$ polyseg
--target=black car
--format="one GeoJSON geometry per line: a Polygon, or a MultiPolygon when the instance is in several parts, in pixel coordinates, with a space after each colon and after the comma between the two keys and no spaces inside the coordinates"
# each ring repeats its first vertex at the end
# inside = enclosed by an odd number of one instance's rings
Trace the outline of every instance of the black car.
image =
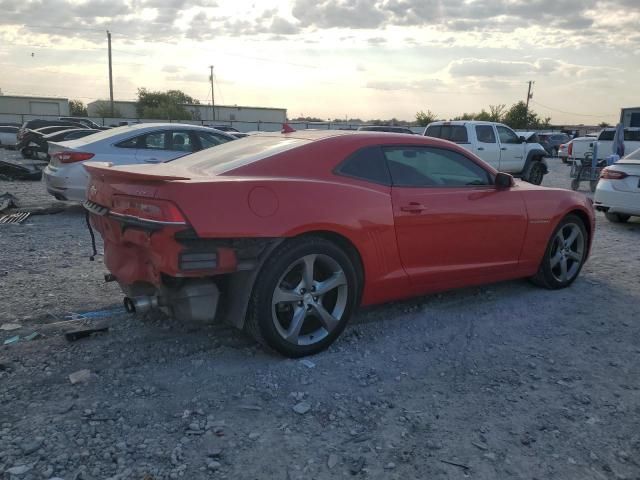
{"type": "Polygon", "coordinates": [[[110,127],[102,126],[96,123],[88,118],[80,117],[59,117],[59,120],[72,122],[81,124],[84,128],[100,130],[105,130],[110,129],[110,127]]]}
{"type": "Polygon", "coordinates": [[[412,130],[407,127],[393,126],[363,126],[358,128],[359,131],[366,131],[387,132],[394,133],[415,134],[412,130]]]}
{"type": "Polygon", "coordinates": [[[29,120],[23,123],[18,132],[17,139],[19,143],[23,135],[25,135],[28,130],[34,130],[50,126],[65,126],[73,128],[86,128],[85,126],[79,123],[65,120],[55,120],[33,119],[34,120],[29,120]]]}
{"type": "Polygon", "coordinates": [[[571,140],[571,139],[567,134],[563,133],[537,133],[540,145],[550,154],[548,155],[557,156],[559,149],[560,145],[564,144],[571,140]]]}
{"type": "Polygon", "coordinates": [[[18,135],[16,149],[19,150],[24,158],[33,158],[38,156],[38,153],[47,153],[48,149],[47,141],[44,136],[58,132],[70,130],[79,128],[74,126],[58,125],[53,125],[32,130],[28,128],[22,135],[18,135]]]}
{"type": "Polygon", "coordinates": [[[222,124],[218,125],[219,124],[212,124],[208,125],[203,125],[203,126],[215,129],[220,131],[234,133],[240,133],[238,130],[231,126],[222,124]]]}

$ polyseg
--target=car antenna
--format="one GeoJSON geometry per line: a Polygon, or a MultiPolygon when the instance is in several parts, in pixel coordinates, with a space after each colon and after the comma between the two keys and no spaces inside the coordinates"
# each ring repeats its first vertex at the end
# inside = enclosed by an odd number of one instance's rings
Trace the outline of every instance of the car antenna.
{"type": "Polygon", "coordinates": [[[292,133],[296,131],[296,130],[287,123],[283,123],[281,133],[292,133]]]}

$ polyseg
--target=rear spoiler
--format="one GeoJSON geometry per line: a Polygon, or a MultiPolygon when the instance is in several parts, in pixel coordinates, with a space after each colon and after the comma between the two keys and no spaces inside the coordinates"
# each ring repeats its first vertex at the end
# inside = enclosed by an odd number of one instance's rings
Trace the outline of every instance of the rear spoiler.
{"type": "Polygon", "coordinates": [[[108,178],[112,178],[142,181],[163,181],[188,180],[191,178],[167,173],[166,175],[162,173],[165,166],[161,164],[147,165],[123,165],[122,169],[110,162],[106,162],[88,161],[83,164],[84,168],[94,177],[103,179],[108,178]]]}

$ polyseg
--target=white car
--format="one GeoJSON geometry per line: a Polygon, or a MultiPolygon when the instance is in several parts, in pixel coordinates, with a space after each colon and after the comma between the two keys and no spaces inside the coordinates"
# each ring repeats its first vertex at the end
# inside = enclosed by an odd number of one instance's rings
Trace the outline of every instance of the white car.
{"type": "Polygon", "coordinates": [[[614,164],[603,169],[595,191],[594,202],[596,209],[604,212],[608,220],[616,223],[625,222],[632,216],[640,216],[640,148],[619,160],[614,164]]]}
{"type": "Polygon", "coordinates": [[[572,144],[573,140],[571,140],[567,142],[560,145],[558,149],[558,156],[561,160],[564,163],[568,163],[568,158],[570,157],[572,149],[572,144]]]}
{"type": "Polygon", "coordinates": [[[19,127],[15,126],[8,126],[0,125],[0,147],[9,148],[15,148],[17,141],[17,134],[19,127]]]}
{"type": "Polygon", "coordinates": [[[44,170],[43,178],[48,192],[57,199],[81,202],[85,200],[88,175],[82,165],[86,160],[110,162],[117,165],[153,163],[159,163],[174,159],[197,151],[235,140],[233,136],[214,129],[186,124],[170,123],[145,123],[129,126],[123,126],[99,132],[84,138],[57,143],[51,142],[49,146],[50,163],[44,170]]]}

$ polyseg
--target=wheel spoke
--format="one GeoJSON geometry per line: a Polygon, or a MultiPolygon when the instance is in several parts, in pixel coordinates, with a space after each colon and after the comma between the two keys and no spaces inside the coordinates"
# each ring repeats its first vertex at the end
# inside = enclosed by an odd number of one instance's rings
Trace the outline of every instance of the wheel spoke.
{"type": "Polygon", "coordinates": [[[280,287],[277,287],[274,293],[273,298],[273,304],[284,303],[293,303],[298,302],[302,300],[303,296],[294,290],[284,289],[280,287]]]}
{"type": "Polygon", "coordinates": [[[314,305],[314,309],[318,314],[321,322],[326,330],[330,332],[338,325],[339,321],[325,309],[323,305],[319,303],[314,305]]]}
{"type": "Polygon", "coordinates": [[[569,236],[566,240],[566,246],[570,246],[574,243],[577,238],[579,233],[579,229],[577,227],[573,226],[572,227],[571,232],[569,236]]]}
{"type": "Polygon", "coordinates": [[[286,334],[286,340],[297,345],[300,334],[303,325],[306,317],[306,309],[303,307],[297,307],[294,311],[292,319],[286,334]]]}
{"type": "Polygon", "coordinates": [[[567,254],[568,257],[575,261],[579,262],[582,260],[582,256],[580,253],[573,251],[569,251],[567,254]]]}
{"type": "Polygon", "coordinates": [[[558,250],[556,254],[551,258],[550,263],[551,268],[553,268],[557,266],[560,261],[562,257],[560,251],[558,250]]]}
{"type": "Polygon", "coordinates": [[[560,280],[563,282],[567,280],[567,259],[565,258],[563,258],[560,263],[561,269],[560,280]]]}
{"type": "Polygon", "coordinates": [[[346,284],[347,283],[345,275],[342,270],[334,273],[331,277],[323,281],[315,283],[315,293],[319,295],[324,295],[334,289],[346,284]]]}
{"type": "Polygon", "coordinates": [[[308,255],[303,258],[302,280],[304,287],[309,291],[313,285],[314,271],[314,266],[316,258],[316,255],[308,255]]]}

